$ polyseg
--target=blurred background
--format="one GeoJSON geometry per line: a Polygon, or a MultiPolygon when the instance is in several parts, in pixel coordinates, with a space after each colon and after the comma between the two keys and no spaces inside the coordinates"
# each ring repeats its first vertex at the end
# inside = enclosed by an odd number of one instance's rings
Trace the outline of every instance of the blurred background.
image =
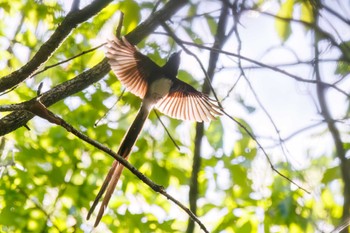
{"type": "MultiPolygon", "coordinates": [[[[329,232],[348,220],[350,213],[349,115],[350,7],[350,1],[256,0],[187,1],[164,25],[158,27],[136,46],[146,55],[162,66],[173,51],[183,50],[178,78],[215,97],[208,81],[227,114],[210,123],[200,124],[172,119],[160,114],[164,127],[154,113],[151,114],[135,147],[129,161],[154,182],[165,187],[166,191],[191,209],[211,232],[329,232]]],[[[111,157],[82,141],[62,128],[35,116],[28,124],[0,137],[0,232],[123,232],[201,232],[200,227],[189,220],[189,216],[176,205],[152,190],[126,169],[99,227],[93,231],[93,220],[86,221],[86,215],[113,161],[111,157]]],[[[1,93],[0,105],[19,103],[35,98],[40,82],[44,93],[94,67],[104,58],[104,47],[88,51],[103,43],[114,34],[122,10],[124,14],[123,35],[133,31],[136,27],[172,1],[148,1],[127,0],[111,2],[97,14],[78,25],[44,64],[37,68],[44,71],[1,93]],[[82,54],[71,60],[67,59],[82,54]]],[[[116,151],[125,133],[135,116],[141,102],[139,98],[125,91],[113,73],[109,72],[102,79],[50,106],[50,110],[90,137],[116,151]]],[[[54,33],[71,9],[73,1],[37,0],[0,1],[0,77],[4,77],[25,65],[54,33]]],[[[80,10],[90,5],[94,1],[80,1],[80,10]]],[[[1,111],[1,117],[14,113],[1,111]]],[[[0,127],[7,127],[2,117],[0,127]]]]}

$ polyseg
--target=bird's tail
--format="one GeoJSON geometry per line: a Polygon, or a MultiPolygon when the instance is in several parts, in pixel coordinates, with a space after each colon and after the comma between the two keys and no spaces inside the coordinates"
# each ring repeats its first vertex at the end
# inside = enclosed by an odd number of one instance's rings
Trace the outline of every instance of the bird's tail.
{"type": "MultiPolygon", "coordinates": [[[[106,190],[106,195],[105,195],[99,210],[94,226],[96,227],[99,223],[101,219],[115,188],[123,170],[124,166],[115,160],[112,165],[112,166],[107,175],[100,190],[95,199],[91,207],[87,216],[87,219],[89,219],[97,204],[106,190]]],[[[130,127],[123,140],[119,147],[118,154],[126,159],[128,159],[130,152],[138,137],[149,114],[150,110],[149,106],[145,105],[141,105],[141,107],[134,121],[130,127]]]]}

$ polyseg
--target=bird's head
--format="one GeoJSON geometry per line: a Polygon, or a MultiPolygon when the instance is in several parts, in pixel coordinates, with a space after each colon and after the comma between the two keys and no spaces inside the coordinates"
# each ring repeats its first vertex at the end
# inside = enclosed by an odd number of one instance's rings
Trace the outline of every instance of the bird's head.
{"type": "Polygon", "coordinates": [[[180,63],[180,60],[181,50],[177,52],[172,54],[165,65],[163,67],[164,72],[171,76],[176,77],[177,75],[180,63]]]}

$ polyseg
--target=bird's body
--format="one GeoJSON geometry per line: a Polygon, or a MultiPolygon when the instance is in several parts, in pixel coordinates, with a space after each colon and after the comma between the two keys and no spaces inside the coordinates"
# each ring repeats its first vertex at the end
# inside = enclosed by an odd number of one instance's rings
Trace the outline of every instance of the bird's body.
{"type": "MultiPolygon", "coordinates": [[[[180,52],[172,54],[167,63],[162,67],[158,66],[150,59],[139,52],[124,37],[121,39],[115,38],[108,42],[108,50],[106,54],[112,69],[127,90],[140,97],[142,100],[141,106],[135,119],[123,139],[118,150],[118,154],[127,160],[135,143],[151,110],[155,108],[172,117],[184,120],[203,121],[208,121],[221,114],[221,109],[217,104],[217,102],[211,99],[206,95],[196,90],[191,86],[176,78],[180,62],[180,52]]],[[[95,222],[95,228],[101,219],[117,183],[122,173],[123,167],[119,162],[115,160],[112,165],[96,198],[88,214],[87,218],[89,219],[99,200],[106,190],[106,193],[95,222]]]]}

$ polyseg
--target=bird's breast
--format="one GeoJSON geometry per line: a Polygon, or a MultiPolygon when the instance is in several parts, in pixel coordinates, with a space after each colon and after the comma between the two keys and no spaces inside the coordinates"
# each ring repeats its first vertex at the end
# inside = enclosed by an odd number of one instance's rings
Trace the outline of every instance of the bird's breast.
{"type": "Polygon", "coordinates": [[[152,99],[156,101],[162,98],[169,93],[171,87],[173,83],[174,82],[170,79],[166,78],[158,78],[151,83],[148,89],[148,96],[152,98],[152,99]]]}

